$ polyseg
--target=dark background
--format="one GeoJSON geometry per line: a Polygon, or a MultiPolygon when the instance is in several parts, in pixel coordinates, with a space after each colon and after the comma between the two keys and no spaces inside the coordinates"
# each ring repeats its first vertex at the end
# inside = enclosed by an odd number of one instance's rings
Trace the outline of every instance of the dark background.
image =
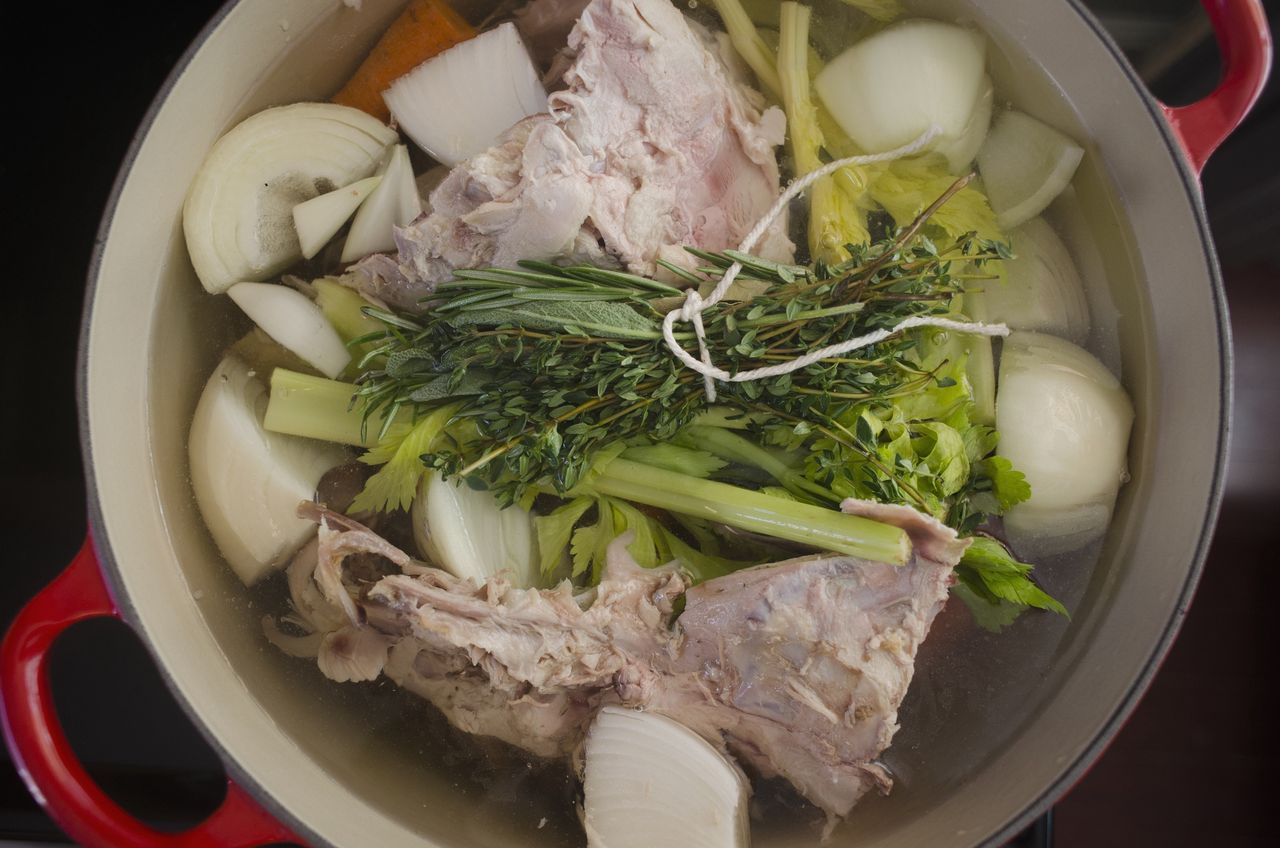
{"type": "MultiPolygon", "coordinates": [[[[1280,211],[1280,110],[1274,83],[1246,125],[1220,150],[1204,172],[1205,199],[1223,265],[1236,342],[1236,417],[1231,473],[1219,527],[1196,602],[1168,659],[1138,710],[1099,762],[1055,809],[1054,838],[1058,846],[1174,846],[1275,844],[1268,788],[1275,785],[1276,724],[1275,641],[1268,617],[1278,589],[1275,545],[1265,544],[1280,490],[1275,367],[1280,364],[1280,211]]],[[[0,627],[71,558],[81,542],[85,521],[74,390],[77,331],[88,259],[108,192],[135,127],[174,62],[220,3],[204,0],[135,2],[27,6],[42,14],[40,27],[8,21],[3,59],[9,86],[0,204],[4,208],[5,267],[0,284],[3,442],[11,447],[0,468],[0,627]]],[[[73,629],[54,651],[53,675],[58,707],[73,744],[93,774],[125,805],[166,828],[193,821],[219,802],[218,761],[184,720],[127,627],[98,621],[73,629]]],[[[1166,103],[1190,102],[1213,87],[1218,56],[1195,0],[1095,0],[1091,3],[1155,91],[1166,103]]],[[[23,787],[4,752],[0,759],[0,839],[41,841],[60,838],[23,787]]]]}

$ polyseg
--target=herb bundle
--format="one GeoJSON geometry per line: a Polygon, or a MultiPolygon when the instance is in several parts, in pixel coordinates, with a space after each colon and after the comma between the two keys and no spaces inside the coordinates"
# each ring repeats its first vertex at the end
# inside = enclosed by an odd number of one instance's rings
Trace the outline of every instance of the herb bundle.
{"type": "MultiPolygon", "coordinates": [[[[706,408],[700,376],[683,368],[664,348],[659,328],[662,313],[677,304],[680,290],[633,275],[587,267],[566,267],[528,262],[516,270],[458,271],[456,280],[442,285],[425,315],[418,317],[368,310],[388,327],[380,335],[359,340],[370,347],[361,367],[383,361],[363,375],[358,393],[366,416],[389,422],[405,407],[418,416],[447,403],[462,404],[454,419],[474,422],[476,438],[443,443],[424,458],[445,473],[483,480],[508,504],[521,498],[529,487],[549,484],[564,493],[579,482],[595,451],[607,443],[645,437],[656,442],[669,441],[706,408]]],[[[940,247],[921,235],[905,245],[902,238],[872,246],[850,246],[851,260],[835,265],[791,266],[733,253],[692,252],[704,264],[697,272],[667,267],[690,284],[705,285],[736,259],[744,265],[739,281],[768,287],[753,299],[724,303],[703,317],[709,344],[726,370],[739,371],[792,359],[810,349],[893,325],[910,316],[954,314],[962,288],[955,269],[973,268],[1006,254],[1003,245],[968,236],[940,247]]],[[[855,406],[908,395],[941,383],[940,366],[924,367],[908,354],[920,344],[917,335],[905,334],[869,348],[857,359],[823,361],[797,372],[755,382],[722,384],[722,401],[747,413],[760,413],[841,440],[839,419],[855,406]]]]}

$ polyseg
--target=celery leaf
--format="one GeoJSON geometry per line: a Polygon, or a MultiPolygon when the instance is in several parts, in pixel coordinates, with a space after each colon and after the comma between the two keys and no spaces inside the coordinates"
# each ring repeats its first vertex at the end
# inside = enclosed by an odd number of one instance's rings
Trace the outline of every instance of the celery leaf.
{"type": "Polygon", "coordinates": [[[1068,617],[1067,609],[1030,580],[1031,565],[1017,561],[1001,543],[989,537],[975,535],[956,569],[957,578],[978,595],[992,602],[1001,601],[1048,610],[1068,617]]]}
{"type": "Polygon", "coordinates": [[[750,566],[755,563],[742,562],[703,552],[688,545],[676,535],[663,528],[662,532],[670,548],[672,555],[693,578],[695,582],[703,582],[750,566]]]}
{"type": "Polygon", "coordinates": [[[576,498],[545,515],[537,516],[533,519],[533,523],[540,553],[540,565],[541,573],[546,576],[552,573],[559,563],[563,552],[569,546],[575,526],[594,502],[592,498],[583,496],[576,498]]]}
{"type": "Polygon", "coordinates": [[[1023,605],[997,599],[991,599],[973,590],[965,582],[958,582],[951,589],[951,594],[957,597],[966,605],[979,627],[990,632],[998,633],[1015,621],[1028,608],[1023,605]]]}
{"type": "MultiPolygon", "coordinates": [[[[873,175],[868,188],[871,198],[888,212],[898,226],[907,226],[955,182],[956,176],[949,171],[944,157],[934,154],[902,159],[871,167],[873,175]]],[[[1000,240],[1004,238],[996,222],[996,217],[985,195],[973,182],[959,191],[937,210],[929,220],[929,226],[939,228],[953,239],[974,231],[982,238],[1000,240]]]]}
{"type": "Polygon", "coordinates": [[[456,410],[456,405],[449,405],[432,411],[412,425],[394,424],[380,442],[360,457],[360,461],[369,465],[382,465],[381,469],[371,477],[351,505],[351,512],[379,511],[383,512],[408,508],[414,497],[420,479],[425,469],[420,456],[428,452],[456,410]]]}
{"type": "Polygon", "coordinates": [[[992,491],[998,501],[1002,512],[1021,502],[1028,500],[1032,496],[1031,488],[1023,473],[1014,468],[1010,460],[1000,456],[991,456],[982,462],[981,472],[991,480],[992,491]]]}

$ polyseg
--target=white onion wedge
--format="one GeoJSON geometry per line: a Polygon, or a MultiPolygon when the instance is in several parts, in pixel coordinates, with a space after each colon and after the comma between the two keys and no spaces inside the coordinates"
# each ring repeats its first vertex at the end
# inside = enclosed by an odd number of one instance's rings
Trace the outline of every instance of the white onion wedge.
{"type": "Polygon", "coordinates": [[[609,706],[601,709],[589,731],[583,748],[584,794],[583,824],[590,848],[651,848],[655,846],[681,846],[685,848],[745,848],[749,843],[748,803],[749,785],[739,769],[700,736],[670,718],[658,714],[609,706]]]}
{"type": "Polygon", "coordinates": [[[379,183],[360,206],[351,225],[341,256],[342,263],[352,262],[370,254],[392,250],[395,246],[394,227],[407,225],[421,214],[422,206],[407,149],[403,144],[395,146],[379,183]]]}
{"type": "Polygon", "coordinates": [[[347,459],[347,452],[331,444],[266,432],[261,423],[267,400],[267,388],[240,359],[230,355],[222,360],[207,382],[197,406],[188,442],[191,478],[197,504],[216,545],[239,578],[248,586],[280,567],[316,532],[314,523],[296,516],[298,502],[312,498],[322,474],[347,459]]]}
{"type": "Polygon", "coordinates": [[[370,175],[396,138],[396,133],[376,119],[356,109],[329,103],[301,103],[264,110],[242,121],[214,144],[189,188],[183,211],[183,225],[188,251],[197,274],[207,290],[218,294],[236,282],[264,280],[287,267],[302,256],[291,212],[297,204],[370,175]]]}
{"type": "Polygon", "coordinates": [[[539,566],[536,537],[530,514],[518,506],[500,508],[492,493],[445,480],[437,471],[424,475],[424,483],[415,502],[425,501],[424,509],[416,510],[415,539],[424,554],[435,560],[436,564],[458,577],[469,578],[482,582],[503,571],[514,586],[526,588],[537,585],[539,566]]]}
{"type": "Polygon", "coordinates": [[[994,105],[994,87],[989,77],[984,76],[984,84],[971,111],[970,118],[960,135],[954,138],[945,138],[934,145],[934,150],[946,158],[951,172],[958,175],[967,172],[984,142],[990,126],[994,105]]]}
{"type": "Polygon", "coordinates": [[[986,320],[1004,323],[1012,329],[1045,332],[1081,345],[1088,337],[1090,329],[1089,309],[1081,278],[1066,246],[1044,219],[1037,216],[1009,233],[1016,259],[1005,261],[1006,279],[986,281],[982,291],[972,294],[981,300],[986,312],[986,320]]]}
{"type": "Polygon", "coordinates": [[[1126,453],[1133,416],[1132,402],[1114,376],[1093,355],[1065,340],[1046,334],[1019,331],[1011,334],[1002,344],[996,426],[1000,434],[999,452],[1025,475],[1032,491],[1031,499],[1012,508],[1005,517],[1005,527],[1018,553],[1027,558],[1073,550],[1104,534],[1117,492],[1126,477],[1126,453]]]}
{"type": "Polygon", "coordinates": [[[997,216],[997,224],[1006,231],[1016,227],[1040,214],[1069,184],[1083,156],[1083,149],[1062,132],[1018,110],[1008,109],[997,115],[977,156],[977,162],[990,203],[997,216]]]}
{"type": "Polygon", "coordinates": [[[932,146],[951,150],[947,158],[959,161],[974,144],[979,122],[974,120],[990,82],[985,75],[986,39],[975,30],[933,20],[917,19],[898,22],[860,41],[832,60],[817,76],[813,85],[832,116],[855,144],[866,153],[879,153],[907,144],[936,124],[943,134],[932,146]]]}
{"type": "Polygon", "coordinates": [[[547,96],[533,63],[513,23],[507,22],[454,46],[428,60],[395,81],[382,95],[397,124],[416,144],[441,163],[452,166],[492,147],[503,132],[525,117],[547,111],[547,96]]]}
{"type": "Polygon", "coordinates": [[[375,175],[303,202],[294,207],[292,213],[301,248],[302,256],[307,259],[313,258],[350,218],[362,202],[382,180],[381,175],[375,175]]]}
{"type": "Polygon", "coordinates": [[[242,282],[229,287],[227,293],[255,324],[277,342],[331,379],[336,378],[346,367],[352,357],[336,331],[316,304],[301,293],[284,285],[252,282],[242,282]]]}

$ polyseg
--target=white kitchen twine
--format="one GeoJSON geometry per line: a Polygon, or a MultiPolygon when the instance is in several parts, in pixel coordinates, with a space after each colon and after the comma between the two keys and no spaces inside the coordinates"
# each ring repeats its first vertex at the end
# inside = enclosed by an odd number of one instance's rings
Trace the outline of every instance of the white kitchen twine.
{"type": "MultiPolygon", "coordinates": [[[[759,380],[794,372],[826,358],[835,357],[882,341],[897,333],[914,328],[927,326],[967,333],[989,336],[1008,336],[1009,330],[1005,325],[955,321],[941,317],[919,316],[908,318],[891,328],[878,330],[859,337],[813,350],[791,361],[732,374],[712,364],[701,315],[724,298],[743,266],[735,260],[727,269],[711,293],[705,299],[694,289],[689,289],[684,304],[664,317],[662,332],[668,348],[683,364],[703,375],[708,403],[716,400],[715,381],[740,382],[759,380]],[[673,332],[676,320],[693,323],[701,358],[695,358],[680,345],[673,332]]],[[[909,156],[925,148],[940,132],[938,125],[931,125],[923,134],[909,144],[880,154],[853,156],[831,162],[793,181],[739,245],[739,252],[749,253],[768,229],[794,198],[815,182],[846,166],[871,164],[909,156]]]]}

